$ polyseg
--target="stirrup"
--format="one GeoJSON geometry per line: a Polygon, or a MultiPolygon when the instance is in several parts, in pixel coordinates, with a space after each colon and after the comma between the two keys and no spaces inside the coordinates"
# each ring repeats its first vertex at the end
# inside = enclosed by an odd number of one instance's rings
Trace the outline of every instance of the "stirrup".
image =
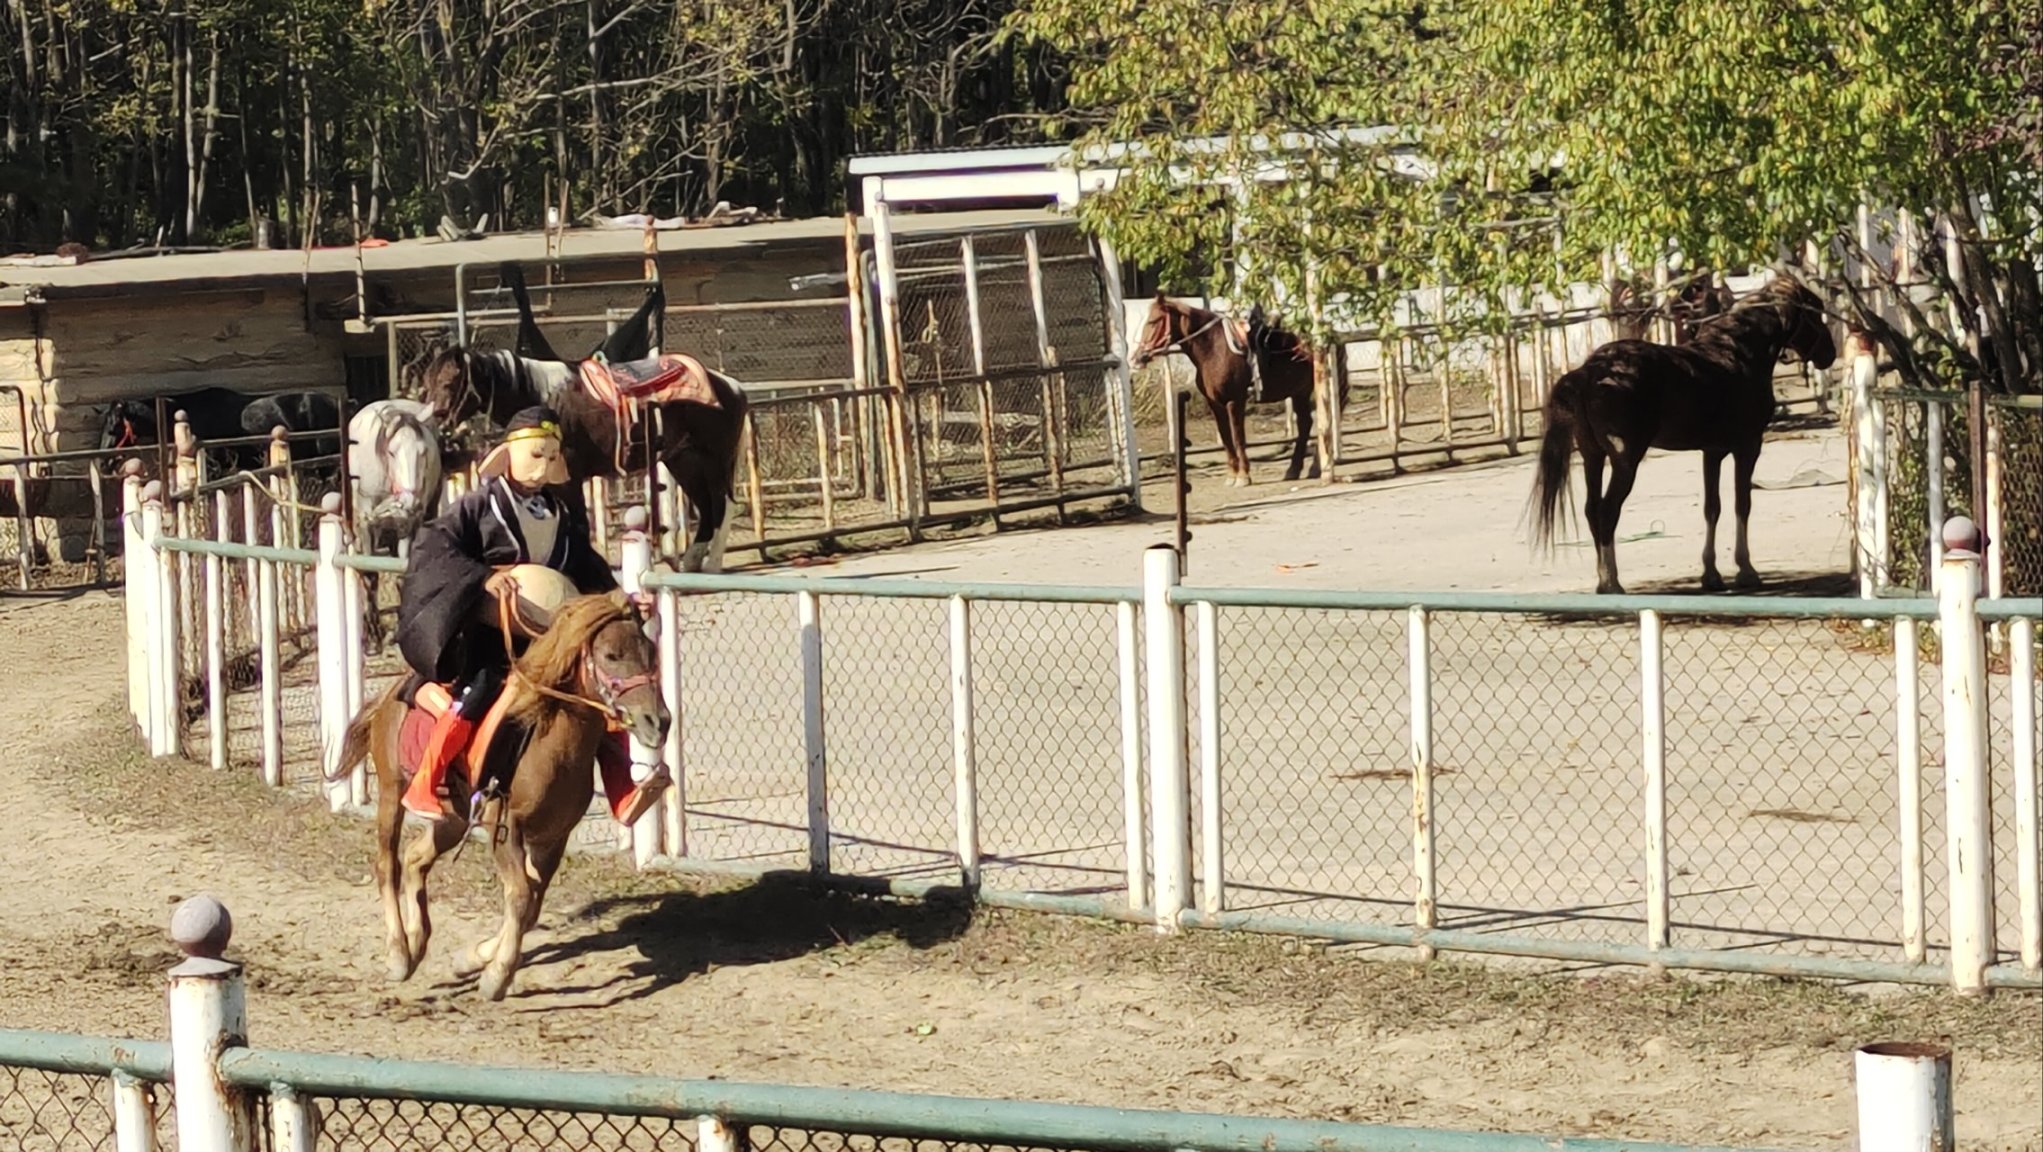
{"type": "Polygon", "coordinates": [[[636,783],[620,808],[612,814],[618,823],[628,827],[632,826],[653,807],[671,784],[671,779],[664,765],[656,765],[652,773],[644,780],[636,783]]]}

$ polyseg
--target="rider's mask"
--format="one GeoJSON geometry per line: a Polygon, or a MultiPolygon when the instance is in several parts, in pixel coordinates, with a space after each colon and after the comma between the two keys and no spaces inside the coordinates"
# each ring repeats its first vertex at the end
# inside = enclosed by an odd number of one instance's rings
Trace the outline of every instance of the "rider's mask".
{"type": "Polygon", "coordinates": [[[520,489],[533,490],[547,485],[563,483],[568,479],[565,463],[561,456],[561,445],[557,425],[543,424],[536,426],[516,429],[507,435],[501,446],[504,457],[503,471],[507,479],[520,489]]]}

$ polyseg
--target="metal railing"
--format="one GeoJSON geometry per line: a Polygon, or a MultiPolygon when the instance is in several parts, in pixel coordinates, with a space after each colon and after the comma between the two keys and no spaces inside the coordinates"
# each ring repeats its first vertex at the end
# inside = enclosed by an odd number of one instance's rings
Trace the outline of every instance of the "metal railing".
{"type": "MultiPolygon", "coordinates": [[[[1646,1142],[1114,1108],[1037,1102],[313,1054],[248,1047],[245,973],[241,965],[221,960],[228,934],[176,933],[188,957],[170,972],[168,1044],[0,1029],[0,1117],[18,1147],[101,1148],[116,1152],[154,1152],[173,1131],[179,1152],[345,1152],[384,1148],[544,1149],[550,1152],[691,1145],[700,1152],[791,1152],[860,1146],[939,1145],[947,1152],[1037,1149],[1076,1152],[1174,1152],[1254,1149],[1269,1152],[1676,1152],[1676,1146],[1646,1142]]],[[[194,897],[177,910],[197,921],[226,915],[211,897],[194,897]]],[[[1679,1146],[1685,1152],[1738,1151],[1679,1146]]]]}
{"type": "MultiPolygon", "coordinates": [[[[2043,984],[2043,885],[2038,859],[2036,623],[2043,599],[1977,599],[1979,557],[1950,551],[1940,597],[1887,600],[1290,591],[1179,586],[1172,550],[1150,549],[1141,586],[1073,587],[886,579],[679,575],[652,569],[650,540],[626,530],[623,582],[654,592],[662,625],[662,682],[677,723],[657,755],[677,771],[657,817],[607,835],[602,817],[583,836],[629,846],[640,864],[744,874],[788,870],[906,894],[961,888],[983,901],[1190,927],[1245,928],[1438,950],[1978,987],[2043,984]],[[1982,645],[1990,627],[2014,640],[1990,665],[1982,645]]],[[[242,730],[263,732],[265,777],[319,782],[346,723],[399,668],[389,656],[364,656],[365,576],[396,571],[395,561],[347,555],[337,515],[321,518],[317,552],[176,539],[159,506],[131,487],[132,519],[155,561],[130,568],[130,671],[139,721],[165,756],[242,730]],[[212,603],[196,613],[174,573],[177,558],[272,571],[309,590],[298,667],[268,647],[255,680],[236,690],[233,653],[211,637],[212,603]],[[196,618],[208,623],[206,645],[177,644],[196,618]],[[259,690],[261,724],[233,719],[259,690]]],[[[360,772],[330,795],[337,808],[369,800],[360,772]]]]}

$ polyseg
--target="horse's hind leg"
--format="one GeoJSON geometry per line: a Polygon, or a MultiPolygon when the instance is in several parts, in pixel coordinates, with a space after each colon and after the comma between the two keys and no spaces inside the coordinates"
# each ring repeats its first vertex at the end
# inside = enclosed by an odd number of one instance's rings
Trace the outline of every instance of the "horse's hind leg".
{"type": "Polygon", "coordinates": [[[439,857],[460,843],[468,828],[467,822],[456,815],[448,814],[433,822],[427,830],[414,838],[404,857],[403,889],[400,901],[410,962],[414,967],[424,959],[431,934],[427,880],[430,870],[439,857]]]}
{"type": "Polygon", "coordinates": [[[1247,399],[1230,401],[1227,406],[1227,418],[1231,429],[1234,466],[1238,471],[1238,483],[1245,487],[1253,484],[1253,480],[1247,441],[1246,421],[1247,399]]]}
{"type": "MultiPolygon", "coordinates": [[[[1312,393],[1308,392],[1301,394],[1294,394],[1290,402],[1296,428],[1296,432],[1291,459],[1282,478],[1287,481],[1297,480],[1304,469],[1308,453],[1311,449],[1314,418],[1312,393]]],[[[1316,452],[1312,456],[1308,479],[1318,479],[1321,475],[1321,465],[1316,452]]]]}
{"type": "Polygon", "coordinates": [[[1598,593],[1622,594],[1624,590],[1619,580],[1615,547],[1615,537],[1622,506],[1633,485],[1639,460],[1628,455],[1612,456],[1610,482],[1601,499],[1601,524],[1597,541],[1599,579],[1598,593]]]}
{"type": "Polygon", "coordinates": [[[399,889],[400,878],[403,817],[401,806],[401,790],[385,786],[378,790],[376,876],[386,930],[386,949],[390,979],[401,981],[409,978],[416,968],[416,959],[411,950],[399,889]]]}
{"type": "Polygon", "coordinates": [[[1734,507],[1737,523],[1734,557],[1738,570],[1736,585],[1740,588],[1756,588],[1761,586],[1761,579],[1751,562],[1748,545],[1748,531],[1753,475],[1760,449],[1758,442],[1734,452],[1734,507]]]}
{"type": "Polygon", "coordinates": [[[1725,585],[1717,567],[1715,556],[1715,534],[1721,510],[1720,483],[1720,466],[1725,453],[1717,450],[1705,450],[1703,467],[1705,535],[1702,558],[1703,568],[1701,583],[1703,590],[1713,592],[1722,591],[1725,585]]]}

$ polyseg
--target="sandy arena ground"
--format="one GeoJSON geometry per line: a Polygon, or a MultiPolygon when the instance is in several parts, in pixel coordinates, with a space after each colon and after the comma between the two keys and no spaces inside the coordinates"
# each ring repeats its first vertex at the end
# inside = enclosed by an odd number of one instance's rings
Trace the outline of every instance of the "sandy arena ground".
{"type": "MultiPolygon", "coordinates": [[[[1069,920],[864,901],[766,886],[701,885],[625,873],[611,860],[577,857],[562,876],[512,999],[492,1006],[446,976],[450,951],[494,924],[480,853],[471,853],[442,872],[434,957],[409,985],[384,982],[365,826],[293,793],[269,793],[248,775],[146,760],[129,737],[119,665],[120,602],[104,594],[0,599],[0,660],[16,687],[0,696],[0,800],[8,822],[0,863],[14,880],[15,928],[0,943],[8,983],[0,1025],[161,1036],[168,910],[183,896],[210,890],[235,911],[237,955],[249,964],[251,1039],[267,1045],[362,1053],[1501,1130],[1830,1150],[1852,1139],[1851,1047],[1874,1039],[1953,1039],[1960,1140],[1970,1149],[2043,1150],[2043,1000],[2010,994],[1965,1004],[1944,993],[1847,990],[1767,981],[1654,980],[1631,971],[1532,977],[1474,964],[1366,959],[1273,939],[1201,936],[1165,941],[1145,931],[1069,920]]],[[[1577,590],[1591,582],[1586,549],[1535,562],[1508,528],[1522,510],[1529,469],[1525,461],[1294,494],[1268,483],[1210,511],[1193,544],[1193,580],[1235,584],[1577,590]]],[[[986,579],[1132,582],[1141,546],[1162,539],[1168,524],[1154,521],[948,543],[847,559],[825,571],[986,579]]],[[[1843,455],[1835,434],[1780,441],[1762,459],[1753,548],[1762,569],[1789,582],[1834,587],[1845,553],[1842,487],[1843,455]]],[[[1696,461],[1649,460],[1624,533],[1665,532],[1622,546],[1623,568],[1634,590],[1691,583],[1700,542],[1696,461]]]]}

